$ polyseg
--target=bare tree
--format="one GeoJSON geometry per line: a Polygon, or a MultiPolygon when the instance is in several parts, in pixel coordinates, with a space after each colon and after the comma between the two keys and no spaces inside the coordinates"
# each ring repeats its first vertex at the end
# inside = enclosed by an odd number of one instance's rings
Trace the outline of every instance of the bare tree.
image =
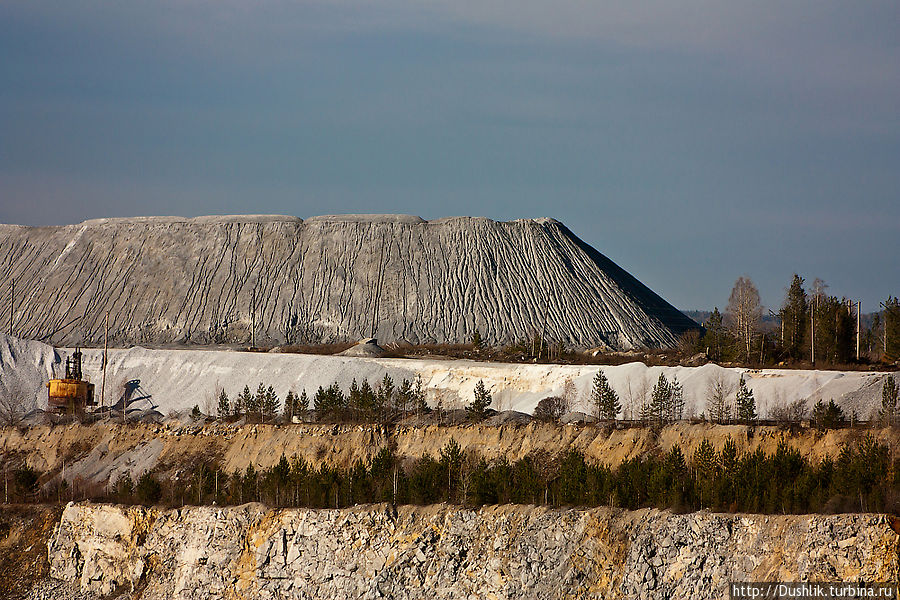
{"type": "Polygon", "coordinates": [[[34,402],[28,396],[25,391],[25,387],[20,381],[14,381],[6,389],[0,392],[0,425],[5,426],[15,426],[21,422],[29,408],[34,402]]]}
{"type": "Polygon", "coordinates": [[[568,377],[564,382],[563,391],[561,396],[563,401],[562,407],[562,415],[573,409],[576,405],[578,395],[576,386],[572,378],[568,377]]]}
{"type": "Polygon", "coordinates": [[[777,398],[769,412],[769,418],[776,421],[791,423],[799,423],[806,417],[807,413],[806,401],[802,397],[790,402],[781,398],[777,398]]]}
{"type": "Polygon", "coordinates": [[[749,360],[754,336],[758,330],[762,313],[762,309],[759,292],[754,283],[748,278],[743,276],[738,278],[732,290],[726,310],[726,322],[741,345],[742,350],[745,356],[745,360],[749,360]]]}
{"type": "Polygon", "coordinates": [[[708,419],[712,422],[721,423],[725,422],[733,418],[734,411],[732,406],[731,397],[734,394],[735,386],[734,382],[728,379],[723,371],[714,375],[709,381],[707,385],[707,401],[706,410],[708,419]]]}

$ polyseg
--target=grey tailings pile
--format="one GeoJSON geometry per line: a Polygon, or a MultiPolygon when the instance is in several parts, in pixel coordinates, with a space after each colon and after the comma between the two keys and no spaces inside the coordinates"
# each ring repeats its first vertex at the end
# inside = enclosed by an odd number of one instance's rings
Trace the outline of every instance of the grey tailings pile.
{"type": "MultiPolygon", "coordinates": [[[[114,346],[185,344],[247,344],[254,322],[256,345],[303,344],[377,337],[382,343],[467,343],[477,329],[487,344],[504,344],[543,332],[552,341],[578,347],[630,348],[672,346],[682,332],[697,325],[554,219],[498,222],[482,218],[451,218],[429,221],[403,215],[349,216],[301,218],[274,216],[102,219],[69,226],[36,228],[0,224],[0,281],[15,283],[14,334],[56,345],[103,345],[105,312],[110,312],[110,339],[114,346]]],[[[8,316],[11,298],[6,287],[0,295],[0,314],[8,316]]]]}

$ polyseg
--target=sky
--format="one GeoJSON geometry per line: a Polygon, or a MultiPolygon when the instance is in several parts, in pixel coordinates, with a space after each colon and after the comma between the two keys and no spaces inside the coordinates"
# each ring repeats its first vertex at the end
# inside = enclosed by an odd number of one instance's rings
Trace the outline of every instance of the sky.
{"type": "Polygon", "coordinates": [[[703,1],[465,0],[330,0],[326,2],[4,0],[0,5],[0,223],[59,226],[92,218],[152,215],[406,213],[431,218],[471,214],[500,220],[552,216],[680,309],[723,308],[736,278],[747,275],[756,283],[768,308],[778,310],[793,273],[825,280],[830,294],[861,300],[864,313],[900,289],[900,4],[894,0],[703,1]]]}

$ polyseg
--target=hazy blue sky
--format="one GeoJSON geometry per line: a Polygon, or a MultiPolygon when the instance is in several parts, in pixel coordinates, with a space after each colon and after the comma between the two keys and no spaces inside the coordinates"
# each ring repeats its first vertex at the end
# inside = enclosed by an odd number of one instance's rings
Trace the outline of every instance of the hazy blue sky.
{"type": "Polygon", "coordinates": [[[0,222],[34,225],[66,224],[103,216],[275,213],[301,216],[350,212],[488,216],[493,219],[553,216],[681,309],[723,307],[736,277],[748,274],[759,286],[766,304],[777,308],[793,271],[830,283],[830,293],[862,299],[865,312],[900,287],[900,1],[606,1],[380,0],[376,2],[72,1],[4,0],[0,5],[0,222]]]}

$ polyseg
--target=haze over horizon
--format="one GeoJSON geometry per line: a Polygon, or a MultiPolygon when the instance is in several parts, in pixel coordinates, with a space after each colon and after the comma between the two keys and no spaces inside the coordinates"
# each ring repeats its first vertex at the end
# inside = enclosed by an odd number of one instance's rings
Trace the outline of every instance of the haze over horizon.
{"type": "Polygon", "coordinates": [[[737,276],[754,279],[768,308],[778,309],[793,273],[825,279],[830,294],[862,300],[862,312],[873,312],[887,296],[900,294],[900,35],[900,5],[894,2],[689,3],[520,3],[514,12],[500,2],[274,2],[258,7],[239,2],[11,2],[0,6],[0,223],[61,226],[93,218],[147,215],[274,214],[407,213],[430,219],[456,215],[483,216],[498,220],[552,216],[674,305],[685,310],[723,308],[737,276]]]}

